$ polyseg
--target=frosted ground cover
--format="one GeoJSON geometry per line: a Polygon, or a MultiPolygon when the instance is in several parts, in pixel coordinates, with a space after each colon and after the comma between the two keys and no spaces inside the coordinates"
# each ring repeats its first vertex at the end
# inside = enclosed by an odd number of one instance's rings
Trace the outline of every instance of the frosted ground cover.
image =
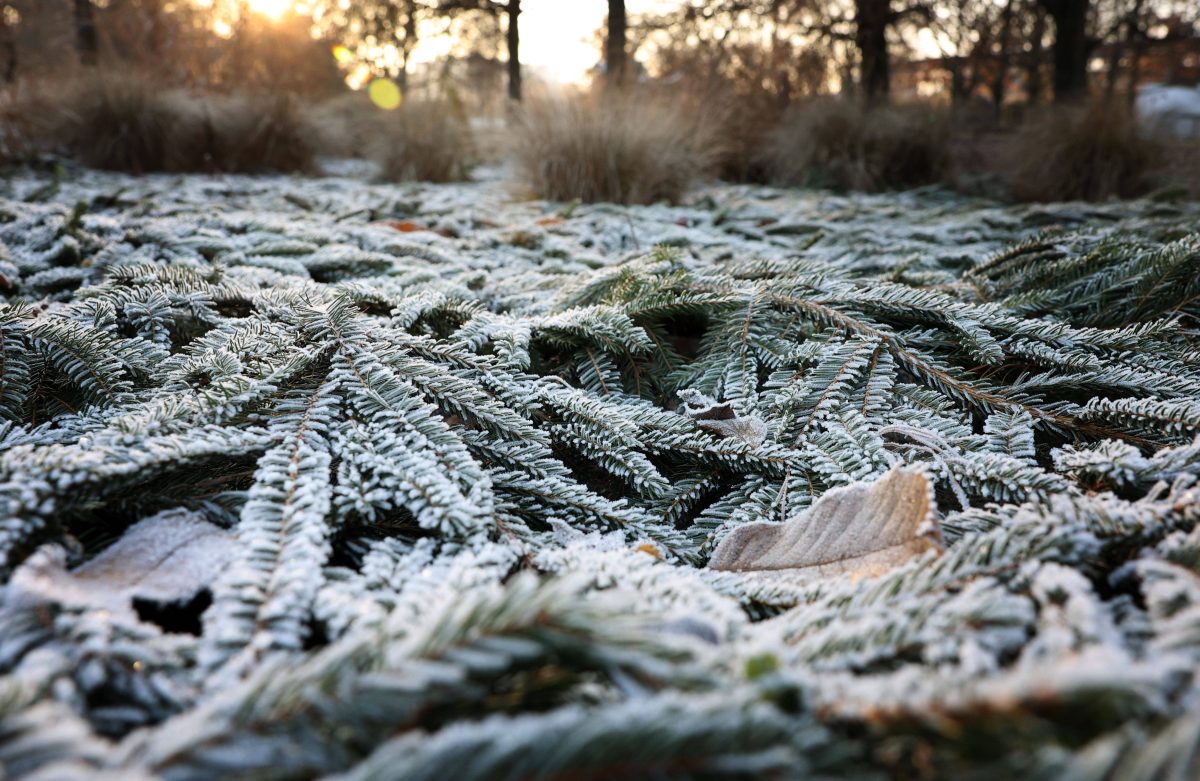
{"type": "Polygon", "coordinates": [[[11,305],[0,316],[0,575],[0,763],[6,778],[310,778],[907,777],[1184,778],[1195,772],[1200,736],[1199,396],[1200,207],[1150,202],[1008,208],[931,191],[860,197],[731,186],[702,190],[684,207],[584,206],[517,200],[501,180],[446,186],[375,186],[347,179],[124,177],[74,171],[65,176],[18,174],[0,188],[0,285],[11,305]],[[706,566],[718,546],[759,522],[826,523],[821,497],[851,494],[905,468],[920,477],[916,532],[931,541],[880,569],[729,571],[706,566]]]}

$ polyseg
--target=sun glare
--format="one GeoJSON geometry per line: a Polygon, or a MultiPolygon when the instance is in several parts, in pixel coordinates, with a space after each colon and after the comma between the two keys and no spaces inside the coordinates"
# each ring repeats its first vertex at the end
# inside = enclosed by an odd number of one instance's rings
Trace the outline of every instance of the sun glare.
{"type": "Polygon", "coordinates": [[[249,4],[250,10],[268,17],[273,20],[277,20],[293,8],[294,0],[250,0],[249,4]]]}

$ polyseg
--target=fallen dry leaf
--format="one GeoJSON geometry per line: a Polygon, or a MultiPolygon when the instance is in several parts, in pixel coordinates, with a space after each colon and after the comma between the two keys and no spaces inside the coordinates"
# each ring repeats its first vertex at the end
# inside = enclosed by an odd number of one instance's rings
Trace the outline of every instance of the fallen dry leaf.
{"type": "Polygon", "coordinates": [[[664,558],[661,549],[656,544],[649,542],[643,542],[636,547],[636,550],[651,556],[655,559],[660,561],[664,558]]]}
{"type": "Polygon", "coordinates": [[[684,413],[694,420],[697,425],[727,438],[739,439],[752,447],[757,447],[765,441],[769,433],[769,428],[765,421],[755,415],[741,416],[737,414],[730,402],[719,402],[708,396],[692,389],[683,389],[678,394],[684,404],[684,413]]]}
{"type": "Polygon", "coordinates": [[[857,483],[827,492],[808,511],[784,523],[757,522],[738,527],[717,546],[708,565],[714,570],[772,572],[826,577],[847,574],[870,576],[880,574],[929,550],[942,550],[942,541],[929,481],[923,470],[895,466],[877,481],[857,483]]]}
{"type": "Polygon", "coordinates": [[[188,512],[170,511],[141,521],[128,529],[120,539],[89,561],[69,572],[65,567],[65,554],[59,546],[48,546],[15,571],[11,582],[21,601],[62,604],[74,607],[107,609],[115,613],[133,614],[135,599],[165,604],[188,601],[209,585],[233,557],[234,543],[231,533],[188,512]]]}
{"type": "Polygon", "coordinates": [[[407,220],[402,221],[396,220],[385,221],[386,225],[400,232],[404,233],[421,232],[429,230],[426,226],[407,220]]]}

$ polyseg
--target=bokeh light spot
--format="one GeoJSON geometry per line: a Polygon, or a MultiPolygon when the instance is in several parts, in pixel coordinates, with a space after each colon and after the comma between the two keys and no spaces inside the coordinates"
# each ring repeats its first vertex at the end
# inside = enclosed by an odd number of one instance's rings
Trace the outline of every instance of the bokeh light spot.
{"type": "Polygon", "coordinates": [[[369,66],[360,62],[352,68],[345,78],[345,82],[349,88],[355,91],[363,90],[371,79],[373,74],[369,66]]]}
{"type": "Polygon", "coordinates": [[[393,110],[398,108],[402,101],[401,93],[397,84],[390,79],[380,78],[371,82],[368,88],[368,96],[373,103],[380,108],[387,110],[393,110]]]}
{"type": "Polygon", "coordinates": [[[340,64],[347,64],[354,60],[354,53],[346,46],[339,45],[334,47],[333,48],[333,55],[336,61],[340,64]]]}
{"type": "Polygon", "coordinates": [[[280,20],[288,11],[292,10],[293,0],[249,0],[249,5],[250,9],[275,21],[280,20]]]}

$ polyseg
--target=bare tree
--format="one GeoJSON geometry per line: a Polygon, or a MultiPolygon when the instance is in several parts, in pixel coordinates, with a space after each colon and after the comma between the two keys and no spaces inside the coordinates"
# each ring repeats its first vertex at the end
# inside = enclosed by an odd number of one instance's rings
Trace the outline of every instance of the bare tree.
{"type": "Polygon", "coordinates": [[[508,95],[511,100],[518,102],[522,99],[522,71],[520,57],[520,38],[519,17],[521,13],[521,0],[441,0],[433,6],[437,12],[448,15],[454,15],[469,12],[478,12],[495,17],[502,17],[505,21],[504,29],[507,54],[507,65],[508,95]]]}
{"type": "Polygon", "coordinates": [[[320,0],[312,6],[314,23],[327,35],[336,34],[351,47],[362,45],[364,50],[368,41],[373,42],[373,47],[382,47],[383,54],[372,66],[386,71],[396,78],[402,90],[407,89],[412,54],[418,42],[419,22],[430,10],[417,0],[352,0],[346,3],[339,0],[320,0]]]}
{"type": "Polygon", "coordinates": [[[628,25],[634,39],[631,51],[644,46],[657,73],[674,79],[687,78],[700,87],[711,87],[723,82],[740,90],[783,104],[798,96],[815,93],[827,86],[831,74],[853,42],[851,35],[833,25],[850,25],[849,19],[832,19],[826,5],[812,0],[708,0],[665,13],[639,16],[628,25]]]}
{"type": "Polygon", "coordinates": [[[1029,103],[1036,104],[1041,101],[1043,84],[1042,66],[1044,51],[1044,42],[1046,31],[1046,10],[1038,1],[1033,11],[1032,28],[1030,35],[1030,50],[1027,60],[1026,70],[1028,82],[1027,95],[1029,103]]]}
{"type": "Polygon", "coordinates": [[[5,83],[10,83],[15,81],[19,59],[14,28],[19,22],[20,16],[18,10],[6,3],[0,3],[0,56],[3,60],[0,64],[0,72],[5,83]]]}
{"type": "Polygon", "coordinates": [[[887,31],[896,19],[889,0],[856,0],[854,19],[854,40],[860,56],[860,82],[864,95],[869,99],[886,96],[890,89],[890,63],[888,53],[887,31]]]}
{"type": "Polygon", "coordinates": [[[1087,22],[1092,0],[1037,0],[1056,24],[1053,48],[1054,98],[1057,103],[1070,102],[1086,95],[1088,87],[1087,67],[1089,51],[1091,46],[1087,33],[1087,22]]]}
{"type": "Polygon", "coordinates": [[[626,78],[628,56],[627,45],[627,14],[624,0],[608,0],[607,32],[605,46],[606,77],[610,85],[618,87],[624,85],[626,78]]]}
{"type": "Polygon", "coordinates": [[[997,46],[997,63],[993,78],[991,91],[994,105],[998,117],[1004,103],[1008,74],[1011,61],[1011,49],[1013,37],[1013,22],[1015,0],[1005,0],[1001,15],[997,46]]]}
{"type": "Polygon", "coordinates": [[[520,0],[507,0],[503,7],[507,18],[506,34],[507,50],[508,92],[511,100],[518,102],[522,99],[522,78],[519,47],[520,41],[519,28],[520,0]]]}
{"type": "Polygon", "coordinates": [[[91,0],[73,0],[73,16],[76,40],[76,47],[81,63],[85,65],[95,65],[98,57],[98,37],[94,10],[91,0]]]}
{"type": "Polygon", "coordinates": [[[942,66],[950,75],[950,95],[952,103],[961,104],[972,95],[978,86],[989,63],[985,62],[990,54],[992,20],[991,15],[995,7],[990,3],[977,0],[940,0],[930,29],[936,30],[942,66]]]}
{"type": "Polygon", "coordinates": [[[1108,89],[1110,96],[1115,92],[1118,72],[1123,55],[1128,55],[1130,60],[1129,96],[1135,95],[1142,42],[1146,36],[1145,4],[1144,0],[1134,0],[1120,19],[1119,26],[1118,43],[1113,46],[1113,55],[1110,62],[1108,89]]]}
{"type": "Polygon", "coordinates": [[[829,38],[852,43],[858,55],[859,76],[858,84],[864,98],[870,101],[887,99],[891,86],[891,68],[889,48],[889,37],[897,26],[912,24],[914,19],[925,25],[930,24],[933,14],[930,0],[911,0],[898,4],[892,0],[853,0],[853,8],[848,13],[839,3],[803,2],[809,18],[813,19],[812,29],[829,38]]]}

